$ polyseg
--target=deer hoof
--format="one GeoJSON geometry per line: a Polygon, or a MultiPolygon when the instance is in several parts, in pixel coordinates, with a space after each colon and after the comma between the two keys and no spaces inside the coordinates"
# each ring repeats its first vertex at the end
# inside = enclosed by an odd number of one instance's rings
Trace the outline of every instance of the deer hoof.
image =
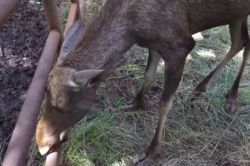
{"type": "Polygon", "coordinates": [[[202,92],[193,91],[189,98],[189,101],[192,102],[197,99],[202,95],[202,92]]]}
{"type": "Polygon", "coordinates": [[[229,92],[226,94],[226,98],[227,100],[224,107],[225,111],[229,114],[232,115],[236,112],[237,104],[237,100],[236,102],[237,97],[238,96],[233,94],[229,92]]]}
{"type": "Polygon", "coordinates": [[[146,150],[140,155],[139,155],[133,160],[133,164],[136,166],[149,166],[153,165],[160,156],[160,148],[157,146],[153,147],[155,148],[150,148],[150,147],[146,150]]]}
{"type": "Polygon", "coordinates": [[[134,166],[150,166],[155,163],[155,160],[150,158],[151,157],[147,156],[145,152],[143,153],[134,159],[133,162],[134,166]]]}
{"type": "Polygon", "coordinates": [[[138,110],[138,108],[132,105],[125,105],[127,106],[123,106],[119,108],[121,111],[126,112],[134,112],[138,110]]]}
{"type": "Polygon", "coordinates": [[[203,85],[205,84],[201,84],[197,86],[193,91],[189,99],[191,102],[197,99],[201,96],[203,92],[205,92],[207,88],[207,84],[203,85]]]}

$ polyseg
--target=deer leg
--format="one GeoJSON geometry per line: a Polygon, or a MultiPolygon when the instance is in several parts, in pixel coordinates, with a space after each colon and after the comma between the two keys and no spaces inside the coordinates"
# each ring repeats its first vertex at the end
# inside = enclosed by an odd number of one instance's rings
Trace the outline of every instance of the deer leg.
{"type": "Polygon", "coordinates": [[[229,27],[232,44],[230,49],[226,56],[219,64],[206,78],[202,80],[192,93],[191,97],[191,101],[192,101],[197,98],[200,97],[201,93],[206,91],[208,84],[213,77],[231,60],[234,56],[238,54],[241,49],[246,45],[249,39],[247,34],[248,34],[247,29],[247,18],[245,18],[245,19],[237,21],[233,23],[229,24],[229,27]]]}
{"type": "Polygon", "coordinates": [[[191,39],[183,41],[184,44],[177,48],[170,48],[171,51],[168,51],[167,54],[173,56],[168,56],[166,57],[162,55],[163,60],[164,58],[165,64],[165,82],[162,95],[159,103],[158,104],[159,118],[158,123],[154,137],[149,147],[140,155],[135,159],[134,159],[133,163],[137,165],[138,166],[149,166],[154,163],[156,159],[160,156],[161,150],[161,140],[164,126],[167,116],[167,115],[171,108],[174,97],[174,95],[179,84],[181,79],[186,57],[188,54],[193,48],[195,44],[195,43],[192,37],[191,39]]]}
{"type": "Polygon", "coordinates": [[[238,91],[239,85],[243,72],[248,60],[250,57],[250,43],[249,41],[245,48],[243,55],[243,60],[238,74],[236,80],[235,80],[233,85],[231,89],[227,92],[226,97],[227,100],[225,104],[225,111],[229,114],[234,114],[236,110],[237,105],[237,101],[236,100],[238,96],[238,91]]]}
{"type": "Polygon", "coordinates": [[[139,109],[139,107],[143,105],[145,96],[151,83],[154,78],[159,61],[161,57],[159,53],[157,51],[150,49],[149,50],[148,62],[145,71],[144,78],[144,82],[142,87],[139,93],[136,97],[134,101],[130,105],[121,107],[120,109],[124,111],[134,111],[138,109],[139,109]]]}

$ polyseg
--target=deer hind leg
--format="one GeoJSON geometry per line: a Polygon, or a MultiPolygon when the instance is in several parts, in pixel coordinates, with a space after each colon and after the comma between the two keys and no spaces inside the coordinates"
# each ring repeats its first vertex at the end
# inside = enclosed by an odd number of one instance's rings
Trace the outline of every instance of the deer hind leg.
{"type": "Polygon", "coordinates": [[[151,83],[154,78],[159,61],[161,57],[159,53],[157,51],[150,49],[149,48],[149,53],[147,66],[145,70],[144,78],[144,82],[142,87],[139,93],[136,97],[134,101],[130,105],[121,107],[121,110],[126,111],[134,111],[138,109],[139,107],[143,105],[145,96],[151,83]]]}
{"type": "Polygon", "coordinates": [[[250,56],[250,42],[248,42],[248,43],[245,47],[245,49],[243,55],[243,60],[238,74],[236,80],[235,80],[233,85],[231,89],[227,92],[226,97],[227,100],[225,104],[225,111],[229,114],[234,114],[236,111],[237,106],[237,102],[236,100],[238,96],[238,91],[239,85],[243,72],[248,60],[249,60],[250,56]]]}
{"type": "Polygon", "coordinates": [[[174,97],[174,95],[179,84],[182,76],[183,69],[185,64],[185,60],[188,54],[193,48],[195,44],[195,43],[192,37],[191,37],[187,39],[182,39],[180,46],[177,48],[170,48],[168,51],[164,52],[164,56],[161,52],[161,55],[164,60],[165,64],[165,82],[162,95],[159,103],[158,104],[159,118],[158,123],[154,137],[149,147],[140,155],[138,157],[134,159],[133,163],[137,165],[138,166],[149,166],[154,163],[159,156],[160,156],[161,150],[161,140],[164,126],[167,116],[167,115],[171,108],[174,97]],[[168,56],[165,56],[165,52],[168,56]]]}
{"type": "Polygon", "coordinates": [[[232,41],[230,50],[229,51],[226,56],[219,64],[206,78],[202,80],[199,84],[194,90],[191,95],[191,101],[195,100],[196,98],[200,97],[201,93],[206,91],[208,84],[213,77],[231,60],[234,56],[238,54],[241,50],[247,43],[249,39],[245,34],[247,31],[247,18],[244,18],[244,19],[236,21],[233,23],[229,24],[229,28],[230,32],[231,40],[232,41]]]}

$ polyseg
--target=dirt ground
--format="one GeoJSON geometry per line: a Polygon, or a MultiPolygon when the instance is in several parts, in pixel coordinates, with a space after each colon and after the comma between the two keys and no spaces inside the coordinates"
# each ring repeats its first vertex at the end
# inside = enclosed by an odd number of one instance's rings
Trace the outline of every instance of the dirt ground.
{"type": "Polygon", "coordinates": [[[0,42],[1,46],[0,55],[0,144],[0,152],[1,156],[0,159],[0,163],[1,163],[10,139],[13,130],[24,100],[26,91],[28,90],[30,84],[36,68],[38,60],[42,53],[45,42],[49,32],[46,20],[41,6],[32,4],[27,1],[24,1],[19,4],[19,6],[4,25],[3,30],[0,35],[0,42]]]}

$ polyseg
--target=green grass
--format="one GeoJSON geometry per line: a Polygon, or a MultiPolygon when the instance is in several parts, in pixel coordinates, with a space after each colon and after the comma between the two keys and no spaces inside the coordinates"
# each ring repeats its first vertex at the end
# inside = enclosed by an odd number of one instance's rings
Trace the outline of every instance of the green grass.
{"type": "Polygon", "coordinates": [[[109,114],[102,114],[97,118],[93,121],[89,123],[85,126],[81,126],[81,125],[75,128],[72,132],[72,137],[70,142],[68,145],[68,149],[66,157],[66,161],[67,160],[74,165],[79,166],[84,164],[85,165],[91,165],[91,160],[98,158],[99,162],[109,164],[111,159],[116,157],[116,152],[112,145],[111,139],[113,135],[113,130],[114,126],[113,115],[109,114]],[[83,136],[84,132],[86,136],[85,141],[83,141],[83,136]],[[86,146],[86,151],[82,148],[86,146]],[[83,143],[86,142],[86,145],[83,143]]]}
{"type": "Polygon", "coordinates": [[[247,88],[239,92],[241,93],[244,100],[249,104],[250,104],[250,93],[248,89],[247,88]]]}
{"type": "Polygon", "coordinates": [[[117,99],[115,103],[116,103],[116,107],[118,108],[124,105],[123,101],[119,99],[117,99]]]}
{"type": "Polygon", "coordinates": [[[131,127],[129,123],[120,121],[119,117],[115,117],[115,114],[107,113],[102,113],[97,116],[90,112],[87,117],[94,119],[87,122],[87,124],[83,124],[82,122],[78,123],[71,133],[71,138],[66,147],[67,151],[63,162],[69,165],[76,166],[89,165],[93,165],[93,160],[95,165],[110,165],[116,163],[121,162],[123,158],[123,153],[131,153],[133,150],[133,148],[137,148],[138,144],[136,138],[136,137],[140,137],[137,134],[130,131],[131,127]],[[85,135],[85,138],[82,136],[85,135]]]}
{"type": "Polygon", "coordinates": [[[63,19],[67,19],[68,17],[69,12],[70,8],[70,7],[71,6],[67,5],[61,10],[61,14],[63,18],[63,19]]]}

